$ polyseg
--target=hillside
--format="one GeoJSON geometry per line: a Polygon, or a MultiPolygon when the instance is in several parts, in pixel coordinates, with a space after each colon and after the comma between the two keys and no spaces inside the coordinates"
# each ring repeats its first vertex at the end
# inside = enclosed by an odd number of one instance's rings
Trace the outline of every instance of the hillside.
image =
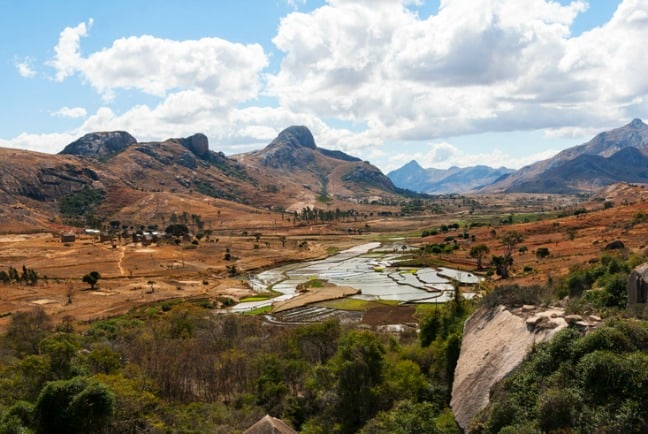
{"type": "Polygon", "coordinates": [[[564,150],[553,157],[522,168],[508,177],[481,190],[485,192],[513,192],[560,193],[591,192],[604,186],[618,182],[648,183],[648,173],[645,169],[648,152],[648,126],[639,119],[635,119],[623,127],[600,133],[587,143],[564,150]]]}
{"type": "Polygon", "coordinates": [[[390,180],[377,168],[369,163],[341,152],[318,148],[310,131],[304,126],[293,126],[283,130],[265,149],[232,156],[246,167],[250,176],[262,184],[267,193],[266,200],[270,203],[282,203],[289,210],[299,210],[305,206],[315,207],[318,202],[345,201],[366,203],[389,201],[399,197],[400,193],[390,180]],[[286,201],[286,196],[295,200],[286,201]]]}
{"type": "Polygon", "coordinates": [[[68,223],[75,217],[80,224],[124,218],[123,212],[130,216],[139,212],[162,219],[187,210],[187,202],[207,203],[222,200],[250,207],[248,213],[260,208],[276,210],[301,210],[307,206],[313,207],[323,202],[347,209],[361,203],[394,201],[400,197],[398,190],[378,169],[366,162],[338,151],[331,151],[317,148],[313,136],[306,127],[289,127],[263,150],[231,157],[210,149],[207,137],[199,133],[187,138],[168,139],[160,142],[140,142],[124,131],[90,133],[71,143],[58,155],[11,149],[0,149],[0,199],[6,206],[0,212],[0,221],[5,231],[19,232],[56,227],[68,223]]]}
{"type": "Polygon", "coordinates": [[[503,167],[495,168],[481,165],[462,168],[454,166],[448,169],[422,168],[414,159],[402,167],[386,174],[396,186],[418,192],[432,194],[462,193],[488,185],[510,174],[514,170],[503,167]]]}

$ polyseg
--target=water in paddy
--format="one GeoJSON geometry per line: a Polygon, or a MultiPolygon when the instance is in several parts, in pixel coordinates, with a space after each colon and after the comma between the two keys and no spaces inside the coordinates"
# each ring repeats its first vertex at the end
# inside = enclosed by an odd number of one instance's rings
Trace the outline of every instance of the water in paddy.
{"type": "Polygon", "coordinates": [[[390,267],[391,263],[401,255],[393,253],[393,249],[380,249],[381,244],[376,242],[354,247],[322,260],[289,265],[262,272],[249,281],[255,290],[263,291],[270,287],[283,295],[270,301],[239,304],[234,310],[246,311],[269,304],[273,301],[284,300],[296,296],[296,286],[313,278],[319,278],[340,286],[349,286],[361,290],[361,294],[352,297],[373,300],[415,301],[421,303],[442,303],[451,300],[454,294],[451,278],[466,284],[477,284],[481,279],[471,273],[445,268],[400,268],[390,267]]]}

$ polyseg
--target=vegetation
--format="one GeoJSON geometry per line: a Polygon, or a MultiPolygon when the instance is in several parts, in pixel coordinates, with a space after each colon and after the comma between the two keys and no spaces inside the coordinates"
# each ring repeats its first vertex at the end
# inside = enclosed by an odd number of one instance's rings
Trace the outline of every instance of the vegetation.
{"type": "Polygon", "coordinates": [[[586,267],[576,268],[554,285],[523,287],[516,285],[504,285],[496,288],[484,297],[482,303],[488,307],[499,304],[516,305],[545,303],[557,297],[571,296],[566,310],[576,313],[596,313],[610,319],[594,331],[584,334],[574,328],[568,328],[560,332],[549,342],[536,346],[522,365],[496,388],[489,405],[474,421],[470,431],[478,433],[521,432],[529,433],[552,432],[647,432],[648,420],[641,410],[648,401],[648,322],[624,317],[627,298],[625,283],[630,269],[646,258],[618,255],[604,255],[599,262],[586,267]]]}
{"type": "Polygon", "coordinates": [[[23,264],[21,273],[15,268],[10,266],[7,271],[0,270],[0,283],[5,284],[26,284],[31,286],[35,285],[38,281],[39,277],[36,271],[27,267],[23,264]]]}
{"type": "Polygon", "coordinates": [[[94,210],[105,200],[105,192],[102,190],[95,190],[85,186],[82,190],[63,197],[60,202],[59,209],[61,215],[66,223],[73,226],[86,226],[96,228],[101,227],[101,219],[94,214],[94,210]]]}
{"type": "Polygon", "coordinates": [[[292,328],[268,327],[252,316],[206,315],[205,308],[186,302],[165,303],[138,309],[127,316],[92,323],[83,333],[76,331],[73,320],[56,325],[40,310],[14,315],[0,346],[0,432],[241,432],[267,413],[282,418],[304,433],[372,433],[459,432],[448,409],[453,369],[457,359],[462,325],[471,306],[460,300],[447,306],[423,309],[419,314],[422,324],[440,323],[436,329],[426,327],[425,338],[418,342],[411,334],[399,337],[345,327],[335,320],[292,328]]]}
{"type": "Polygon", "coordinates": [[[101,277],[100,273],[96,271],[93,271],[84,275],[82,278],[82,282],[87,283],[91,286],[91,289],[95,290],[95,286],[101,277]]]}
{"type": "Polygon", "coordinates": [[[474,423],[473,432],[486,433],[511,432],[647,432],[648,422],[642,409],[648,398],[648,324],[642,321],[630,320],[612,320],[588,335],[584,335],[572,328],[565,329],[549,342],[537,346],[520,368],[501,384],[493,396],[490,404],[474,423]]]}

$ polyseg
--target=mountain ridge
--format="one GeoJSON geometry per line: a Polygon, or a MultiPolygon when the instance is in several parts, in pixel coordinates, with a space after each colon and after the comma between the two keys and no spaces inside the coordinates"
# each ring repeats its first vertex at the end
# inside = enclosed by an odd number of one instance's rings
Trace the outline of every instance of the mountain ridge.
{"type": "Polygon", "coordinates": [[[464,193],[482,187],[510,174],[514,170],[503,167],[497,168],[481,165],[460,168],[454,165],[448,169],[424,168],[416,161],[412,160],[400,168],[386,174],[396,186],[430,194],[464,193]]]}
{"type": "MultiPolygon", "coordinates": [[[[517,192],[540,192],[563,193],[590,192],[602,187],[600,180],[593,182],[587,182],[585,173],[579,171],[587,156],[597,156],[605,159],[626,148],[636,148],[641,154],[648,154],[648,126],[639,119],[633,119],[631,122],[621,127],[599,133],[589,141],[580,145],[565,149],[549,159],[543,160],[524,167],[502,180],[494,183],[480,190],[485,193],[504,192],[510,193],[517,192]],[[560,167],[580,158],[576,163],[571,163],[571,173],[565,169],[559,171],[560,167]]],[[[617,182],[629,182],[644,183],[648,182],[648,178],[640,173],[640,167],[636,167],[631,164],[625,168],[619,168],[614,159],[603,163],[598,169],[607,173],[605,185],[617,182]],[[628,171],[637,176],[628,177],[628,171]]]]}
{"type": "MultiPolygon", "coordinates": [[[[331,151],[318,148],[310,131],[305,126],[285,128],[265,149],[231,157],[210,149],[207,137],[200,133],[184,138],[174,138],[156,142],[139,142],[126,131],[88,133],[68,145],[58,154],[46,154],[0,147],[0,199],[9,206],[0,211],[0,224],[13,224],[24,228],[26,209],[39,216],[40,227],[47,226],[47,222],[59,221],[71,209],[87,218],[114,219],[123,209],[135,207],[137,202],[154,196],[170,203],[181,203],[191,196],[228,201],[259,208],[298,211],[305,207],[313,208],[323,201],[330,205],[348,208],[360,203],[379,202],[396,202],[403,199],[403,195],[379,169],[367,162],[339,151],[331,151]]],[[[172,211],[161,207],[159,213],[172,211]]]]}

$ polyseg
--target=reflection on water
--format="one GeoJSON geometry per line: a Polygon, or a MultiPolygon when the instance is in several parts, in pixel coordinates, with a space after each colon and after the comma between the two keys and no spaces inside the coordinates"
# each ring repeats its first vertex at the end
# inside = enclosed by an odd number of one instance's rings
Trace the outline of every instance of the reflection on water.
{"type": "Polygon", "coordinates": [[[451,279],[467,284],[477,284],[481,279],[471,273],[447,268],[422,268],[418,269],[408,268],[393,268],[389,265],[399,256],[389,252],[378,253],[375,249],[379,248],[381,243],[368,243],[339,253],[327,259],[289,265],[262,272],[250,279],[251,286],[258,291],[266,290],[271,284],[273,290],[285,294],[279,298],[261,302],[241,303],[235,307],[234,311],[245,311],[271,304],[272,302],[289,298],[295,296],[297,285],[315,277],[326,280],[340,286],[348,286],[359,289],[362,293],[352,298],[409,301],[415,301],[421,303],[443,303],[452,299],[454,295],[451,279]]]}

